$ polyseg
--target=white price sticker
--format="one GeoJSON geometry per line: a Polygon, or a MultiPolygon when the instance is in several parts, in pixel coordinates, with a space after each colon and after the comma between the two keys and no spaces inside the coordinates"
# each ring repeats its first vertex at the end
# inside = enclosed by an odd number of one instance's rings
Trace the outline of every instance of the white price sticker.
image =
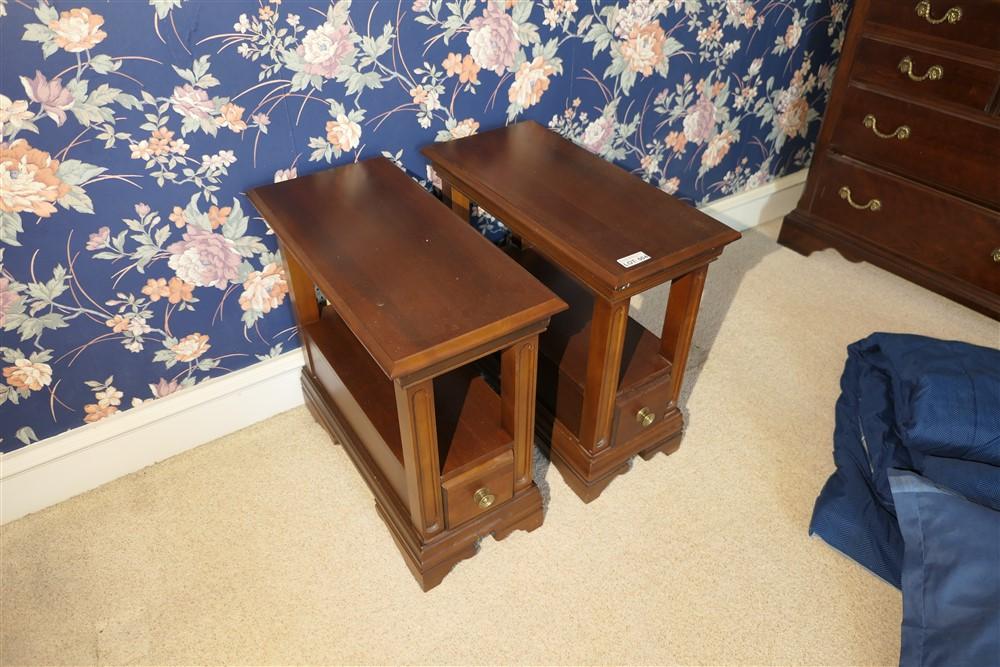
{"type": "Polygon", "coordinates": [[[616,261],[625,268],[632,267],[650,259],[650,256],[643,252],[640,251],[621,258],[616,261]]]}

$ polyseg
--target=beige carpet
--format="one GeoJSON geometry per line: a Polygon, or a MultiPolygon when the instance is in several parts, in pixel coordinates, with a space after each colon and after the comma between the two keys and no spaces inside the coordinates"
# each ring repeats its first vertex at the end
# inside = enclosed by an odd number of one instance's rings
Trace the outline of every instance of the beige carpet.
{"type": "Polygon", "coordinates": [[[830,470],[833,409],[847,344],[875,330],[906,331],[1000,346],[998,324],[868,265],[847,263],[831,250],[806,259],[774,244],[775,224],[750,232],[712,268],[687,387],[688,432],[678,454],[637,464],[592,505],[584,506],[543,460],[536,476],[548,500],[545,526],[530,535],[519,531],[501,544],[486,538],[477,557],[460,564],[440,587],[425,595],[416,586],[374,510],[372,498],[341,448],[335,447],[302,407],[3,527],[2,662],[82,664],[255,663],[829,664],[891,664],[898,659],[900,593],[805,533],[815,497],[830,470]]]}

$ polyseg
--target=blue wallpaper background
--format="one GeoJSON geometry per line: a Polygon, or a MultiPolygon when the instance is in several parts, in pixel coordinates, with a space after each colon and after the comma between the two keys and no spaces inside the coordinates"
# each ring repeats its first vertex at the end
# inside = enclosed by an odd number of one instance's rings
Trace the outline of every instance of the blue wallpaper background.
{"type": "MultiPolygon", "coordinates": [[[[0,370],[0,449],[6,452],[292,349],[297,343],[275,240],[242,193],[257,185],[384,153],[430,188],[436,180],[417,150],[422,146],[527,118],[538,120],[670,193],[696,204],[760,185],[807,165],[827,97],[848,11],[846,2],[749,0],[378,0],[91,0],[83,2],[0,0],[0,370]]],[[[485,213],[478,222],[491,239],[503,236],[500,223],[485,213]]]]}

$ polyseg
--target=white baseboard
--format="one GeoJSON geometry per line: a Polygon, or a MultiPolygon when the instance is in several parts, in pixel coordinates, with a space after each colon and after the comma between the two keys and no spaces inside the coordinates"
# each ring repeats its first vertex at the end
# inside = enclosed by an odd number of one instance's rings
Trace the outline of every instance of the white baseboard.
{"type": "Polygon", "coordinates": [[[125,411],[106,419],[71,430],[0,456],[0,525],[72,497],[118,478],[302,404],[299,374],[304,362],[302,350],[296,350],[125,411]]]}
{"type": "MultiPolygon", "coordinates": [[[[303,402],[298,375],[304,359],[299,349],[116,415],[24,447],[0,456],[0,523],[11,521],[66,499],[297,406],[303,402]]],[[[787,214],[797,203],[805,183],[805,169],[750,191],[720,199],[702,208],[704,212],[740,231],[787,214]]],[[[653,305],[662,319],[662,303],[635,304],[641,308],[653,305]]]]}
{"type": "Polygon", "coordinates": [[[804,169],[782,177],[760,187],[713,201],[699,209],[736,230],[743,231],[759,224],[782,217],[794,209],[803,192],[808,170],[804,169]]]}
{"type": "MultiPolygon", "coordinates": [[[[804,169],[777,179],[763,186],[714,201],[699,209],[705,213],[739,231],[744,231],[762,223],[783,217],[794,209],[802,195],[808,171],[804,169]]],[[[633,297],[630,306],[630,315],[646,328],[658,336],[662,328],[669,291],[669,285],[662,285],[633,297]]]]}

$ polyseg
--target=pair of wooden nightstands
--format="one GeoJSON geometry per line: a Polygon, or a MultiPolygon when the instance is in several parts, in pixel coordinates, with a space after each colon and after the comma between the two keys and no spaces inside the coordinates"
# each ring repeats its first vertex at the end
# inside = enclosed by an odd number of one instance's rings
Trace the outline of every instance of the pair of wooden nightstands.
{"type": "Polygon", "coordinates": [[[506,254],[490,244],[386,159],[370,160],[255,189],[248,194],[278,236],[307,363],[302,376],[306,402],[315,417],[342,443],[374,494],[377,506],[414,576],[425,590],[438,584],[455,563],[474,554],[477,539],[491,533],[500,540],[515,529],[533,530],[542,524],[542,500],[531,474],[537,408],[537,431],[569,485],[585,501],[593,500],[635,456],[675,451],[684,425],[677,401],[708,264],[739,234],[531,121],[448,143],[429,146],[423,151],[443,178],[446,202],[467,220],[471,201],[497,215],[515,234],[506,254]],[[629,297],[671,280],[665,325],[660,340],[628,318],[629,297]],[[317,286],[327,303],[316,300],[317,286]]]}

